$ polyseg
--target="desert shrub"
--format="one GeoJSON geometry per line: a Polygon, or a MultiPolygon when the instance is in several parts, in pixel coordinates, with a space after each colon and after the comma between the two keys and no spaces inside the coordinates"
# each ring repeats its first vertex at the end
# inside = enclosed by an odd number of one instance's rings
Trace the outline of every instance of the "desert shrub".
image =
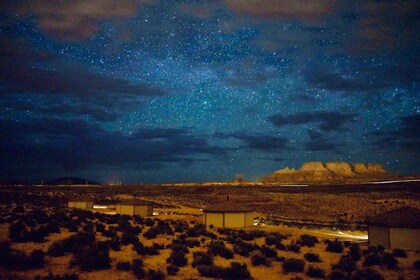
{"type": "Polygon", "coordinates": [[[218,254],[222,257],[226,259],[233,259],[234,255],[234,252],[231,250],[225,247],[225,248],[218,254]]]}
{"type": "Polygon", "coordinates": [[[312,278],[325,278],[325,271],[323,269],[315,267],[311,265],[310,265],[307,270],[306,275],[307,275],[312,278]]]}
{"type": "Polygon", "coordinates": [[[121,248],[120,247],[121,243],[120,245],[120,239],[117,237],[115,237],[109,240],[109,247],[114,251],[120,251],[121,248]]]}
{"type": "Polygon", "coordinates": [[[134,244],[140,241],[137,235],[130,231],[124,231],[121,237],[121,242],[123,245],[134,244]]]}
{"type": "Polygon", "coordinates": [[[300,236],[300,242],[301,246],[313,247],[319,242],[317,237],[308,234],[304,234],[300,236]]]}
{"type": "Polygon", "coordinates": [[[195,267],[199,266],[200,265],[213,265],[213,255],[209,253],[197,251],[193,253],[193,259],[192,266],[195,267]]]}
{"type": "Polygon", "coordinates": [[[71,232],[77,232],[78,230],[78,226],[79,226],[77,222],[72,220],[68,221],[64,224],[64,227],[68,229],[71,232]]]}
{"type": "Polygon", "coordinates": [[[65,242],[64,242],[61,240],[56,240],[58,241],[54,241],[49,247],[47,253],[48,251],[48,254],[54,257],[62,256],[65,255],[66,251],[65,242]]]}
{"type": "Polygon", "coordinates": [[[97,246],[92,246],[86,248],[75,254],[71,262],[71,265],[75,265],[79,266],[82,271],[87,271],[107,269],[111,267],[111,262],[108,250],[103,250],[105,249],[100,250],[97,246]]]}
{"type": "Polygon", "coordinates": [[[134,275],[139,279],[144,279],[145,277],[145,271],[143,265],[143,261],[140,259],[134,259],[132,262],[132,270],[134,275]]]}
{"type": "Polygon", "coordinates": [[[397,268],[398,262],[394,255],[389,253],[386,253],[386,252],[382,254],[381,259],[381,264],[384,265],[390,269],[392,269],[397,268]]]}
{"type": "Polygon", "coordinates": [[[25,208],[21,205],[17,205],[12,211],[13,214],[20,213],[18,214],[23,214],[25,212],[25,208]]]}
{"type": "Polygon", "coordinates": [[[152,227],[147,230],[147,231],[143,233],[143,236],[148,239],[152,239],[156,238],[159,232],[158,232],[157,228],[153,227],[152,227]]]}
{"type": "Polygon", "coordinates": [[[336,240],[328,243],[326,249],[327,252],[342,253],[344,248],[341,242],[337,240],[336,240]]]}
{"type": "Polygon", "coordinates": [[[150,227],[154,226],[155,222],[150,218],[146,218],[144,221],[144,223],[145,225],[150,227]]]}
{"type": "Polygon", "coordinates": [[[407,258],[407,254],[405,250],[397,248],[396,248],[392,250],[392,255],[395,257],[403,258],[407,258]]]}
{"type": "Polygon", "coordinates": [[[297,253],[301,252],[300,251],[300,245],[294,242],[291,242],[291,244],[287,246],[286,245],[286,250],[289,251],[297,253]]]}
{"type": "Polygon", "coordinates": [[[276,245],[276,249],[284,251],[288,250],[287,249],[287,248],[283,243],[279,242],[277,242],[276,245]]]}
{"type": "Polygon", "coordinates": [[[308,252],[309,253],[305,253],[304,256],[305,260],[309,262],[321,262],[320,256],[319,255],[314,253],[308,252]]]}
{"type": "Polygon", "coordinates": [[[188,225],[185,221],[179,220],[175,222],[174,221],[173,228],[174,226],[174,231],[180,233],[181,233],[187,230],[188,229],[188,225]]]}
{"type": "Polygon", "coordinates": [[[153,280],[163,280],[165,279],[165,275],[163,271],[159,269],[158,270],[150,269],[149,268],[147,275],[148,273],[148,279],[153,280]]]}
{"type": "Polygon", "coordinates": [[[205,236],[207,235],[207,231],[204,224],[200,223],[196,224],[191,228],[188,228],[186,232],[186,233],[188,236],[189,237],[197,237],[202,235],[205,236]]]}
{"type": "Polygon", "coordinates": [[[132,266],[130,262],[119,261],[118,263],[117,261],[116,267],[118,270],[122,270],[129,271],[131,270],[132,266]]]}
{"type": "Polygon", "coordinates": [[[353,259],[356,261],[360,260],[361,256],[361,252],[360,248],[358,244],[353,243],[349,246],[349,250],[348,255],[353,259]]]}
{"type": "Polygon", "coordinates": [[[168,265],[166,269],[169,276],[170,275],[172,276],[177,274],[179,270],[179,267],[176,266],[172,264],[168,265]]]}
{"type": "Polygon", "coordinates": [[[145,246],[139,241],[133,245],[134,250],[140,255],[158,255],[161,248],[161,246],[155,243],[152,244],[154,245],[149,246],[145,246]]]}
{"type": "Polygon", "coordinates": [[[79,278],[80,277],[76,274],[69,274],[59,275],[55,275],[50,272],[47,276],[43,276],[37,275],[35,278],[35,280],[78,280],[79,278]]]}
{"type": "Polygon", "coordinates": [[[347,273],[344,272],[340,270],[335,269],[337,270],[333,270],[328,276],[327,279],[330,280],[350,280],[350,278],[347,273]]]}
{"type": "Polygon", "coordinates": [[[241,239],[242,238],[237,238],[239,239],[236,239],[234,244],[233,247],[234,252],[242,256],[249,256],[250,252],[254,251],[257,247],[256,245],[249,242],[246,242],[241,239]]]}
{"type": "Polygon", "coordinates": [[[192,248],[201,246],[200,245],[200,241],[198,239],[192,238],[187,238],[184,243],[187,247],[192,248]]]}
{"type": "Polygon", "coordinates": [[[262,246],[259,250],[260,250],[262,254],[263,254],[268,258],[275,258],[277,256],[277,252],[276,250],[266,246],[262,246]]]}
{"type": "Polygon", "coordinates": [[[380,265],[381,263],[381,256],[376,254],[371,254],[367,256],[366,256],[364,260],[363,265],[364,266],[380,265]]]}
{"type": "Polygon", "coordinates": [[[34,250],[29,256],[26,260],[26,266],[29,268],[40,268],[44,267],[45,262],[44,257],[45,257],[45,253],[41,250],[34,250]]]}
{"type": "Polygon", "coordinates": [[[173,251],[174,252],[171,252],[170,256],[168,259],[168,263],[170,263],[179,267],[185,266],[187,264],[188,260],[185,256],[185,252],[179,251],[181,252],[177,252],[173,251]]]}
{"type": "Polygon", "coordinates": [[[234,254],[233,251],[225,247],[225,245],[223,241],[214,241],[209,244],[209,251],[214,255],[218,255],[224,258],[228,259],[232,259],[234,254]]]}
{"type": "Polygon", "coordinates": [[[6,242],[2,242],[4,243],[0,243],[0,267],[4,267],[11,270],[24,270],[40,268],[44,266],[45,260],[44,262],[45,253],[41,250],[34,250],[28,257],[25,253],[18,251],[13,251],[10,247],[10,243],[6,242]]]}
{"type": "Polygon", "coordinates": [[[271,234],[267,234],[267,236],[265,238],[265,242],[268,246],[277,244],[277,243],[282,241],[283,239],[287,239],[287,237],[278,233],[269,233],[271,234]]]}
{"type": "Polygon", "coordinates": [[[227,280],[230,279],[250,279],[251,275],[245,263],[233,262],[232,262],[228,268],[224,269],[222,278],[227,280]]]}
{"type": "Polygon", "coordinates": [[[287,272],[303,272],[304,270],[305,265],[305,261],[301,259],[293,258],[289,258],[284,261],[282,265],[284,271],[287,272]]]}
{"type": "Polygon", "coordinates": [[[117,233],[116,229],[114,227],[110,227],[109,229],[102,232],[102,234],[103,236],[113,238],[111,237],[116,237],[117,233]]]}
{"type": "Polygon", "coordinates": [[[188,249],[184,244],[180,243],[175,243],[180,241],[179,240],[174,240],[172,244],[170,246],[171,250],[177,252],[181,252],[188,253],[189,251],[188,249]]]}
{"type": "Polygon", "coordinates": [[[420,270],[420,260],[416,260],[413,264],[413,266],[416,270],[420,270]]]}
{"type": "Polygon", "coordinates": [[[101,223],[96,223],[95,226],[95,230],[98,232],[103,233],[105,230],[105,226],[101,223]]]}
{"type": "Polygon", "coordinates": [[[163,234],[172,235],[174,234],[172,229],[169,223],[165,221],[159,221],[155,227],[157,230],[158,234],[163,234]]]}
{"type": "Polygon", "coordinates": [[[251,262],[253,266],[266,265],[268,264],[268,261],[266,256],[260,253],[256,253],[251,256],[251,262]]]}
{"type": "Polygon", "coordinates": [[[384,278],[376,271],[372,269],[368,268],[367,269],[357,270],[353,276],[352,276],[351,280],[383,280],[384,278]]]}
{"type": "Polygon", "coordinates": [[[27,240],[26,226],[21,222],[16,222],[18,223],[14,223],[10,224],[9,229],[9,238],[14,242],[26,242],[27,240]]]}
{"type": "Polygon", "coordinates": [[[222,267],[211,265],[198,265],[197,268],[198,271],[201,276],[206,277],[217,278],[221,278],[222,275],[224,270],[222,267]]]}
{"type": "Polygon", "coordinates": [[[340,270],[345,272],[349,274],[356,270],[356,261],[352,258],[348,256],[342,256],[337,264],[333,264],[332,267],[332,268],[336,270],[340,270]]]}

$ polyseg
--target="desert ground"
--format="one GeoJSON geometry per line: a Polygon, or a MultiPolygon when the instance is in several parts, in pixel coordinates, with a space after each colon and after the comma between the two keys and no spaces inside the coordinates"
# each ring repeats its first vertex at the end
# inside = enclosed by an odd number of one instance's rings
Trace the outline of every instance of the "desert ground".
{"type": "Polygon", "coordinates": [[[420,253],[416,252],[369,247],[366,241],[366,218],[402,206],[420,208],[419,189],[418,183],[402,184],[290,187],[243,186],[239,185],[217,186],[118,186],[0,186],[0,279],[201,279],[205,278],[244,279],[420,279],[420,253]],[[201,210],[209,204],[226,200],[228,194],[230,200],[256,208],[256,225],[252,228],[232,230],[206,228],[202,225],[201,210]],[[134,217],[105,214],[108,210],[86,211],[67,208],[67,199],[82,196],[94,200],[95,204],[112,206],[122,200],[136,197],[154,203],[155,215],[151,217],[134,217]]]}

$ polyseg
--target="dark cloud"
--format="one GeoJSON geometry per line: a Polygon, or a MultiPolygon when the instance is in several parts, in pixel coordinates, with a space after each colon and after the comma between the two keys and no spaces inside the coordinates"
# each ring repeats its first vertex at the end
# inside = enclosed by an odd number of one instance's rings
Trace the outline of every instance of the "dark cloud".
{"type": "Polygon", "coordinates": [[[331,142],[324,134],[319,131],[311,129],[308,132],[309,139],[304,145],[305,150],[310,151],[331,151],[338,150],[339,146],[336,144],[331,142]]]}
{"type": "Polygon", "coordinates": [[[333,91],[353,93],[354,92],[368,92],[377,91],[388,88],[406,86],[410,86],[412,83],[420,80],[420,75],[417,70],[416,59],[413,61],[401,61],[397,64],[389,63],[386,65],[376,66],[363,66],[364,62],[360,61],[348,71],[342,72],[333,72],[323,66],[315,65],[305,72],[305,81],[312,87],[333,91]]]}
{"type": "Polygon", "coordinates": [[[225,81],[231,86],[238,87],[245,87],[247,88],[254,87],[267,81],[272,78],[274,77],[273,73],[263,72],[252,73],[248,72],[243,73],[239,72],[236,72],[226,77],[225,81]]]}
{"type": "Polygon", "coordinates": [[[334,11],[336,4],[336,0],[297,0],[293,1],[281,0],[226,0],[224,1],[228,8],[235,12],[240,14],[251,15],[259,18],[268,19],[294,19],[313,24],[322,21],[325,17],[329,15],[334,11]]]}
{"type": "Polygon", "coordinates": [[[0,65],[0,80],[7,85],[10,90],[14,92],[35,93],[60,94],[83,95],[94,95],[98,96],[107,95],[118,95],[119,97],[146,96],[159,96],[167,93],[163,89],[143,84],[133,84],[123,79],[112,77],[106,77],[96,73],[85,70],[83,67],[75,65],[67,65],[58,70],[53,70],[31,67],[22,64],[10,63],[3,61],[0,65]]]}
{"type": "Polygon", "coordinates": [[[288,125],[298,125],[315,123],[319,124],[319,129],[323,131],[338,131],[343,129],[343,126],[349,123],[355,122],[356,116],[355,114],[351,114],[343,113],[335,111],[319,111],[317,112],[304,112],[298,113],[291,115],[285,115],[279,114],[273,115],[268,118],[271,123],[276,126],[280,127],[288,125]]]}
{"type": "Polygon", "coordinates": [[[404,0],[400,1],[356,1],[358,12],[361,16],[356,25],[356,37],[350,42],[348,42],[347,48],[352,52],[398,51],[404,50],[419,44],[418,38],[420,22],[420,6],[419,1],[413,0],[404,0]]]}
{"type": "Polygon", "coordinates": [[[177,9],[182,13],[190,16],[199,18],[200,19],[207,19],[213,16],[214,16],[218,9],[220,9],[220,5],[219,1],[214,0],[209,3],[202,4],[204,3],[182,3],[178,5],[177,9]]]}
{"type": "Polygon", "coordinates": [[[382,151],[385,150],[399,149],[410,152],[420,156],[420,114],[409,115],[411,116],[400,117],[400,125],[397,129],[393,130],[387,130],[375,132],[371,134],[377,139],[373,142],[373,146],[377,149],[382,151]]]}
{"type": "MultiPolygon", "coordinates": [[[[201,136],[194,135],[191,130],[179,129],[165,129],[161,128],[149,129],[140,129],[131,135],[127,135],[117,131],[108,131],[97,125],[80,120],[39,119],[28,122],[21,122],[6,120],[0,121],[0,129],[2,133],[0,139],[0,151],[1,155],[0,164],[4,175],[11,169],[20,167],[24,169],[28,166],[49,164],[56,166],[57,171],[69,171],[96,168],[103,166],[137,166],[137,168],[156,168],[161,167],[163,163],[184,163],[193,162],[195,157],[201,155],[214,156],[225,155],[225,149],[208,144],[207,140],[201,136]]],[[[199,158],[200,162],[207,159],[199,158]]]]}
{"type": "Polygon", "coordinates": [[[32,14],[36,15],[37,21],[41,29],[47,34],[59,39],[66,40],[83,40],[88,38],[97,32],[100,28],[100,24],[106,21],[116,21],[128,18],[134,16],[140,6],[155,1],[151,0],[75,0],[70,2],[64,1],[53,1],[35,0],[27,2],[16,1],[15,4],[8,4],[8,8],[15,13],[24,14],[32,14]]]}
{"type": "Polygon", "coordinates": [[[273,136],[267,135],[250,135],[245,133],[239,132],[228,134],[217,132],[213,134],[213,137],[225,139],[232,138],[244,141],[249,149],[259,150],[266,152],[280,152],[287,149],[291,149],[288,146],[289,140],[284,137],[273,136]]]}

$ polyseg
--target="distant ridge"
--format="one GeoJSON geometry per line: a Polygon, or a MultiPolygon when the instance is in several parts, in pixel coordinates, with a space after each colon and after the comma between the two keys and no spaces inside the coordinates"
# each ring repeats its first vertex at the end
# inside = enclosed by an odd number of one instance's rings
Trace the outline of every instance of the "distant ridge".
{"type": "Polygon", "coordinates": [[[55,179],[44,183],[47,185],[100,185],[100,183],[93,181],[88,180],[83,178],[73,177],[62,177],[55,179]]]}
{"type": "Polygon", "coordinates": [[[364,182],[387,179],[398,177],[387,172],[381,164],[350,163],[342,162],[308,162],[303,164],[300,169],[290,169],[287,167],[277,171],[270,175],[262,178],[261,181],[266,182],[293,183],[341,183],[364,182]]]}

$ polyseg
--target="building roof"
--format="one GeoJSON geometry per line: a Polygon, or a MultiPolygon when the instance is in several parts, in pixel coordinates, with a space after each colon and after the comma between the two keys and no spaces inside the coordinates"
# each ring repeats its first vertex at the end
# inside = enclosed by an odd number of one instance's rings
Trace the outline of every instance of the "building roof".
{"type": "Polygon", "coordinates": [[[137,199],[131,199],[127,200],[124,200],[117,204],[122,205],[134,205],[139,206],[144,205],[142,206],[151,205],[151,203],[149,202],[137,199]]]}
{"type": "Polygon", "coordinates": [[[246,206],[229,201],[224,202],[210,205],[204,209],[202,210],[205,212],[251,212],[255,211],[254,209],[246,206]]]}
{"type": "Polygon", "coordinates": [[[93,202],[93,200],[89,198],[83,197],[74,197],[76,198],[72,198],[67,201],[71,202],[93,202]]]}
{"type": "Polygon", "coordinates": [[[409,207],[403,207],[369,218],[367,221],[368,225],[375,225],[393,227],[401,227],[416,228],[420,228],[420,210],[415,208],[409,207]]]}

